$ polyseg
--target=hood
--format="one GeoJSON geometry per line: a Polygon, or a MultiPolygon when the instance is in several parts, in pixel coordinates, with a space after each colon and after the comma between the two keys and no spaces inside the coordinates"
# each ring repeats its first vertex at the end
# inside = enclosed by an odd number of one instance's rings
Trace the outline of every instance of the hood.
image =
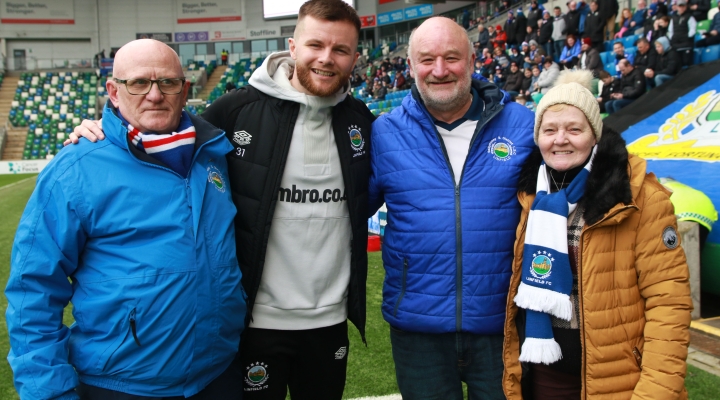
{"type": "Polygon", "coordinates": [[[290,79],[294,70],[295,62],[290,55],[289,51],[273,53],[266,58],[261,65],[253,73],[249,81],[251,85],[267,95],[283,100],[292,101],[316,109],[331,107],[341,102],[346,96],[350,86],[348,82],[343,88],[333,95],[325,97],[308,95],[299,91],[292,86],[290,79]]]}
{"type": "Polygon", "coordinates": [[[659,38],[656,41],[661,44],[664,53],[668,51],[670,47],[670,43],[667,37],[663,36],[659,38]]]}

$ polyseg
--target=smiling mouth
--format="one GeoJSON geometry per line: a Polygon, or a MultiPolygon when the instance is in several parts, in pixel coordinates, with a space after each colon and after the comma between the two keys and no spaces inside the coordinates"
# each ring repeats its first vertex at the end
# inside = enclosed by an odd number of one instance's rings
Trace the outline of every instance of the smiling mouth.
{"type": "Polygon", "coordinates": [[[331,77],[335,75],[335,74],[331,72],[323,71],[316,69],[312,69],[312,73],[313,72],[318,75],[326,77],[331,77]]]}
{"type": "Polygon", "coordinates": [[[558,155],[565,155],[572,154],[572,152],[570,151],[557,151],[553,152],[553,154],[558,155]]]}

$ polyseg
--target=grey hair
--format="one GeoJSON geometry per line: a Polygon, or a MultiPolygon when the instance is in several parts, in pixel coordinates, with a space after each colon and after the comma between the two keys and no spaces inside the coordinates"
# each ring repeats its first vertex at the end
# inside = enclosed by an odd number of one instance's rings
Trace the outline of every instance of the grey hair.
{"type": "MultiPolygon", "coordinates": [[[[467,33],[466,29],[461,29],[466,40],[468,48],[467,48],[469,56],[474,54],[474,46],[467,33]]],[[[419,26],[412,30],[408,40],[407,57],[409,59],[411,59],[411,53],[412,55],[411,49],[413,38],[419,26]]],[[[445,18],[454,22],[456,22],[448,17],[440,16],[436,16],[429,19],[436,18],[445,18]]]]}

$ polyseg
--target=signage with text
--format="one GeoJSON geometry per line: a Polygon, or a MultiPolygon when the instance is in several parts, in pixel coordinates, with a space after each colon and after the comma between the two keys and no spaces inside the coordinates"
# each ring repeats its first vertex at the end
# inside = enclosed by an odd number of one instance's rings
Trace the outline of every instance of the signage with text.
{"type": "Polygon", "coordinates": [[[2,0],[0,3],[0,23],[7,24],[74,24],[74,0],[38,0],[30,1],[2,0]]]}
{"type": "Polygon", "coordinates": [[[376,16],[374,15],[369,15],[367,16],[362,16],[360,17],[361,23],[361,28],[371,27],[376,26],[376,16]]]}
{"type": "Polygon", "coordinates": [[[241,2],[233,0],[195,1],[186,1],[184,0],[177,3],[177,24],[216,22],[241,21],[241,2]]]}

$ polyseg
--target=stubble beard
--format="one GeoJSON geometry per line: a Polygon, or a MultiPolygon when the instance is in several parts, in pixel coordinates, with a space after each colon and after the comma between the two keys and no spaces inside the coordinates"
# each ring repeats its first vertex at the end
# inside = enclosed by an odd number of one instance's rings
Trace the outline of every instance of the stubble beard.
{"type": "Polygon", "coordinates": [[[428,78],[425,79],[423,87],[417,85],[418,91],[426,107],[431,110],[435,110],[443,112],[449,112],[458,109],[467,104],[468,101],[472,96],[470,89],[471,87],[471,77],[467,76],[465,80],[460,79],[456,81],[457,83],[456,89],[448,95],[438,96],[432,93],[428,86],[429,86],[428,78]]]}
{"type": "Polygon", "coordinates": [[[315,96],[324,97],[330,96],[339,92],[350,79],[350,73],[336,73],[335,80],[327,85],[319,85],[314,82],[311,75],[314,74],[309,67],[303,64],[296,63],[294,72],[297,76],[299,82],[308,92],[315,96]]]}

